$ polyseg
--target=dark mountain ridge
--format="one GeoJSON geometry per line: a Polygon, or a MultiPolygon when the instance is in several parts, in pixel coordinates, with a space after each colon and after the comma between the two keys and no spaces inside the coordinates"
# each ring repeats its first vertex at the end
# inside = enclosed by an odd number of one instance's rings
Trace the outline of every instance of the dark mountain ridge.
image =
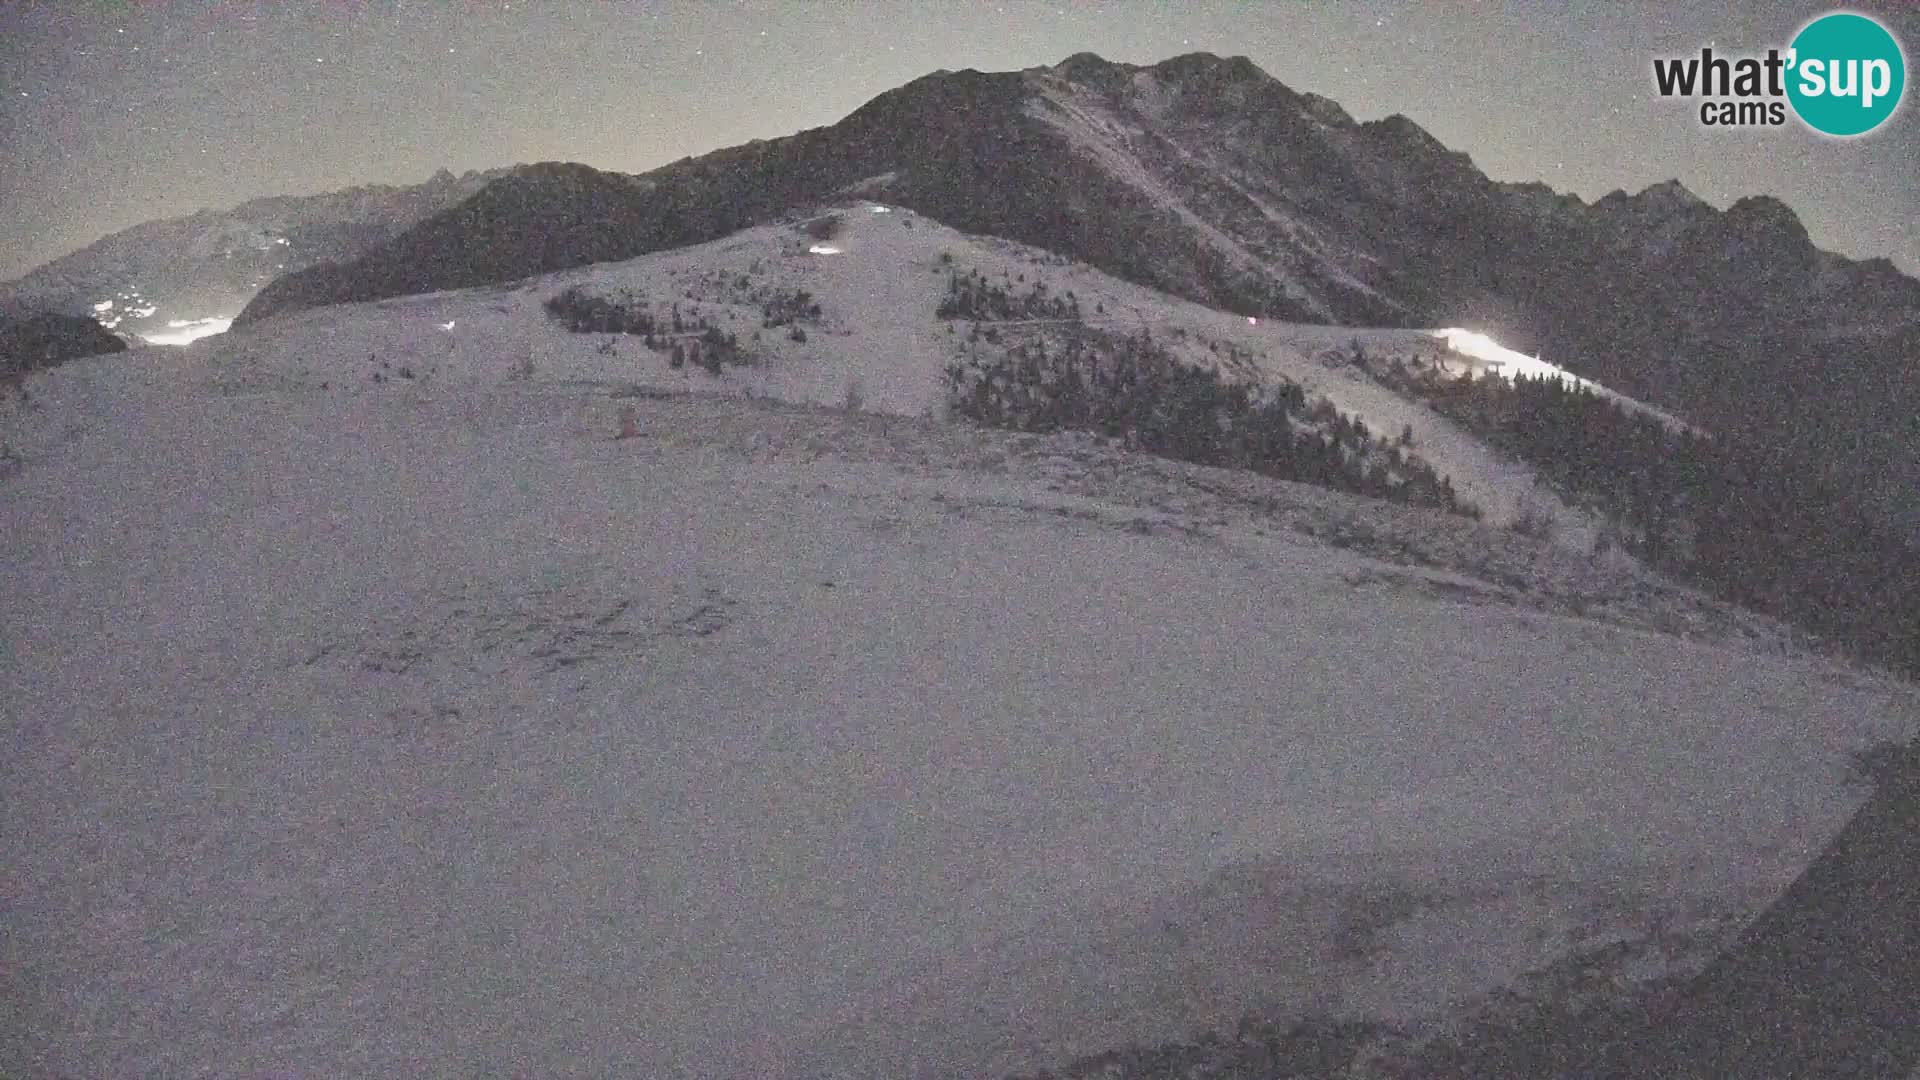
{"type": "Polygon", "coordinates": [[[68,361],[88,356],[124,351],[127,344],[89,317],[18,309],[0,304],[0,384],[31,371],[57,366],[68,361]]]}
{"type": "MultiPolygon", "coordinates": [[[[1792,211],[1771,197],[1748,198],[1718,212],[1673,182],[1587,204],[1537,185],[1495,183],[1403,115],[1358,124],[1333,102],[1291,90],[1244,59],[1192,54],[1142,68],[1081,53],[1054,67],[1017,72],[938,72],[881,95],[835,125],[681,161],[633,178],[546,163],[514,171],[510,187],[487,193],[340,268],[299,271],[267,288],[245,318],[306,306],[471,284],[704,241],[873,180],[872,193],[964,229],[1046,246],[1155,288],[1232,310],[1327,322],[1422,325],[1493,321],[1486,329],[1565,358],[1622,367],[1598,358],[1633,323],[1712,341],[1811,323],[1827,336],[1873,341],[1920,323],[1920,285],[1882,260],[1858,262],[1815,250],[1792,211]]],[[[1660,383],[1656,371],[1632,372],[1629,381],[1660,383]]]]}

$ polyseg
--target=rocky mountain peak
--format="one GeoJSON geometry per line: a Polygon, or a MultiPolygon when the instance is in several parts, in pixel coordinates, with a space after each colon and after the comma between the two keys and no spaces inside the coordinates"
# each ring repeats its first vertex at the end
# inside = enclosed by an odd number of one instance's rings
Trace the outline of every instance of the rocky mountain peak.
{"type": "Polygon", "coordinates": [[[1634,198],[1645,204],[1664,208],[1687,209],[1708,205],[1676,178],[1648,186],[1634,198]]]}
{"type": "Polygon", "coordinates": [[[1800,246],[1811,247],[1811,241],[1803,224],[1793,210],[1780,200],[1772,196],[1756,195],[1741,198],[1728,208],[1723,219],[1727,225],[1753,235],[1772,235],[1800,246]]]}
{"type": "Polygon", "coordinates": [[[1083,51],[1072,55],[1047,70],[1056,76],[1071,82],[1092,85],[1104,85],[1115,78],[1129,75],[1136,69],[1132,66],[1111,62],[1090,51],[1083,51]]]}
{"type": "Polygon", "coordinates": [[[1678,229],[1686,229],[1709,222],[1718,215],[1716,211],[1675,178],[1648,187],[1631,196],[1623,190],[1615,190],[1595,202],[1592,208],[1598,220],[1608,223],[1615,228],[1630,230],[1653,229],[1664,238],[1678,229]]]}
{"type": "Polygon", "coordinates": [[[1423,156],[1449,156],[1453,154],[1445,145],[1410,118],[1402,114],[1396,113],[1381,119],[1361,124],[1362,130],[1382,141],[1398,145],[1423,156]]]}
{"type": "Polygon", "coordinates": [[[1221,57],[1210,52],[1197,51],[1170,58],[1153,66],[1152,70],[1163,76],[1171,78],[1194,78],[1246,82],[1277,82],[1245,56],[1221,57]]]}

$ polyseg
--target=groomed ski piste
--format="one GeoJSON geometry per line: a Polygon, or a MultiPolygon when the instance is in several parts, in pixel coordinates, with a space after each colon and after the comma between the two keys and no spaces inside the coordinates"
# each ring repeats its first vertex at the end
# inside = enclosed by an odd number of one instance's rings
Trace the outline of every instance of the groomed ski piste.
{"type": "Polygon", "coordinates": [[[0,475],[0,605],[7,998],[17,1009],[0,1035],[0,1075],[994,1076],[1233,1025],[1242,1015],[1362,1017],[1416,1026],[1580,951],[1606,946],[1639,979],[1689,961],[1670,946],[1676,927],[1710,942],[1767,904],[1864,800],[1849,756],[1920,722],[1913,689],[1808,652],[1784,629],[1582,548],[1572,510],[1556,547],[1500,526],[1536,489],[1531,476],[1436,416],[1329,361],[1348,345],[1432,355],[1433,331],[1275,326],[1178,302],[1026,249],[859,204],[826,242],[783,224],[694,248],[492,288],[311,311],[175,348],[145,348],[33,374],[0,406],[9,463],[0,475]],[[1383,432],[1413,424],[1421,454],[1490,512],[1482,523],[1137,454],[1088,436],[983,432],[942,418],[940,372],[965,339],[932,316],[953,268],[1026,275],[1199,354],[1228,341],[1383,432]],[[541,305],[567,286],[699,307],[755,357],[714,377],[619,336],[568,333],[541,305]],[[823,309],[803,342],[761,323],[759,287],[808,290],[823,309]]]}

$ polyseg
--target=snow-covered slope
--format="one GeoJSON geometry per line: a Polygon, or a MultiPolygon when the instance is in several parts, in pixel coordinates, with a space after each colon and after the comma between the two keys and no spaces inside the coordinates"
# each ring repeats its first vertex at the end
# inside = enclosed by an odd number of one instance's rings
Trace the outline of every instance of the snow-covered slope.
{"type": "MultiPolygon", "coordinates": [[[[144,349],[31,375],[0,417],[16,463],[0,481],[0,641],[0,840],[10,1021],[0,1035],[5,1075],[977,1076],[1226,1024],[1247,1010],[1408,1018],[1439,1012],[1594,940],[1648,941],[1653,928],[1746,916],[1789,880],[1863,797],[1845,783],[1847,755],[1920,719],[1914,692],[1796,651],[1778,628],[1658,581],[1485,525],[1249,476],[1147,459],[1085,437],[983,433],[927,418],[953,337],[931,317],[947,264],[1034,274],[1032,253],[861,209],[820,256],[796,229],[768,227],[711,246],[495,289],[313,311],[177,349],[144,349]],[[644,291],[739,328],[758,366],[675,372],[633,339],[566,333],[540,307],[565,285],[644,291]],[[755,287],[809,289],[823,309],[804,343],[760,326],[755,287]],[[839,404],[857,378],[873,416],[744,396],[839,404]]],[[[1269,364],[1391,427],[1386,392],[1319,364],[1352,333],[1247,324],[1056,264],[1046,271],[1090,310],[1266,349],[1269,364]]],[[[1459,436],[1407,411],[1456,482],[1521,483],[1459,436]]],[[[1430,336],[1383,330],[1370,343],[1434,349],[1430,336]]]]}
{"type": "MultiPolygon", "coordinates": [[[[516,286],[445,293],[292,315],[260,324],[255,334],[211,344],[217,362],[306,382],[365,382],[384,362],[387,377],[404,365],[426,381],[493,380],[528,361],[541,377],[624,379],[648,385],[769,396],[788,401],[840,405],[852,390],[868,410],[918,416],[940,411],[943,365],[964,354],[967,323],[947,324],[933,318],[951,273],[976,271],[1017,291],[1043,281],[1055,296],[1074,293],[1089,324],[1130,333],[1144,328],[1192,363],[1218,367],[1229,344],[1254,355],[1256,368],[1228,372],[1240,377],[1290,380],[1389,437],[1411,427],[1418,453],[1499,524],[1523,514],[1552,513],[1560,525],[1556,540],[1574,550],[1590,550],[1596,525],[1537,484],[1531,468],[1495,454],[1455,424],[1375,383],[1345,361],[1356,343],[1376,358],[1447,360],[1460,372],[1486,365],[1484,358],[1450,351],[1439,331],[1352,328],[1251,320],[1170,297],[1023,245],[961,234],[921,216],[875,202],[835,210],[836,234],[823,243],[793,224],[761,226],[709,244],[532,279],[516,286]],[[737,337],[753,362],[714,377],[693,367],[671,371],[664,356],[623,335],[603,354],[609,335],[571,334],[540,310],[546,299],[573,285],[599,298],[640,297],[664,322],[675,304],[689,320],[699,316],[737,337]],[[805,323],[806,342],[793,342],[786,327],[763,327],[764,299],[801,290],[811,293],[822,309],[820,323],[805,323]]],[[[1059,328],[1019,323],[1001,327],[1010,342],[1059,328]]]]}
{"type": "Polygon", "coordinates": [[[1464,326],[1715,429],[1744,432],[1805,462],[1844,464],[1840,487],[1879,492],[1897,517],[1920,472],[1910,419],[1920,411],[1920,284],[1883,259],[1852,260],[1817,249],[1794,211],[1771,196],[1747,196],[1718,211],[1674,181],[1588,203],[1538,185],[1499,184],[1404,115],[1358,123],[1334,102],[1284,86],[1245,58],[1193,53],[1142,67],[1084,54],[1018,72],[938,71],[881,94],[833,125],[725,149],[628,177],[569,162],[524,167],[348,261],[290,269],[246,304],[239,323],[319,306],[488,284],[708,241],[846,193],[887,200],[971,232],[1005,237],[1073,257],[1132,282],[1238,314],[1362,326],[1464,326]]]}

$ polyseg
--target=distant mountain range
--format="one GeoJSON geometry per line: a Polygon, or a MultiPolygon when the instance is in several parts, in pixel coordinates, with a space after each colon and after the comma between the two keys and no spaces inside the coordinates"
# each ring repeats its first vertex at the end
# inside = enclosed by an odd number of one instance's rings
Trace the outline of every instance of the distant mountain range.
{"type": "Polygon", "coordinates": [[[91,316],[113,332],[136,339],[164,334],[169,326],[235,316],[264,285],[280,275],[323,261],[346,262],[389,240],[411,226],[470,197],[509,170],[470,173],[457,177],[443,170],[424,183],[407,186],[368,185],[314,196],[281,196],[257,199],[227,211],[204,211],[185,217],[149,222],[108,236],[84,249],[44,265],[0,287],[0,305],[77,316],[91,316]]]}

